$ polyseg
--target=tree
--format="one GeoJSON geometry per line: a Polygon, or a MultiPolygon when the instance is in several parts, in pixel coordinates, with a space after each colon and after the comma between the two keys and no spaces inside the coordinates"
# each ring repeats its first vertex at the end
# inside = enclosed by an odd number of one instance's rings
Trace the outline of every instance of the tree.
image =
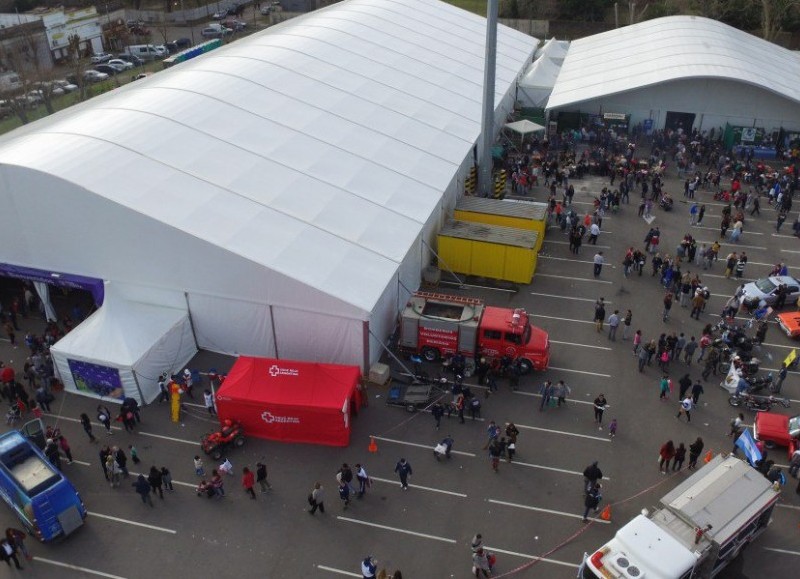
{"type": "Polygon", "coordinates": [[[559,4],[560,11],[559,18],[565,20],[572,20],[598,22],[603,22],[606,10],[610,8],[614,2],[613,0],[562,0],[559,4]]]}
{"type": "Polygon", "coordinates": [[[22,86],[8,100],[8,105],[24,125],[29,122],[28,115],[29,109],[36,106],[35,97],[28,95],[32,91],[37,89],[49,115],[53,113],[52,99],[54,86],[50,83],[44,82],[50,77],[50,66],[46,66],[44,59],[50,57],[49,49],[45,43],[44,54],[41,50],[38,38],[36,24],[32,23],[27,23],[17,26],[18,32],[16,37],[7,41],[4,45],[0,45],[0,58],[10,69],[15,71],[19,78],[22,86]]]}
{"type": "Polygon", "coordinates": [[[797,17],[798,7],[800,4],[800,0],[757,0],[761,7],[761,25],[762,37],[766,40],[773,41],[789,22],[797,17]]]}
{"type": "Polygon", "coordinates": [[[76,34],[71,34],[68,39],[68,63],[73,77],[79,89],[80,100],[85,100],[87,95],[86,84],[83,74],[86,68],[85,63],[81,53],[81,38],[76,34]]]}

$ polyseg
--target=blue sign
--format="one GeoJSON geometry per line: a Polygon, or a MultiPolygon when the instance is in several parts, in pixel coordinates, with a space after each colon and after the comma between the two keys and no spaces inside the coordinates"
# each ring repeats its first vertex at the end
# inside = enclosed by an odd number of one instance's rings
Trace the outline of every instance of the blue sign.
{"type": "Polygon", "coordinates": [[[68,359],[68,364],[78,391],[94,393],[101,397],[112,398],[117,398],[121,400],[125,397],[118,369],[88,362],[74,360],[68,359]]]}

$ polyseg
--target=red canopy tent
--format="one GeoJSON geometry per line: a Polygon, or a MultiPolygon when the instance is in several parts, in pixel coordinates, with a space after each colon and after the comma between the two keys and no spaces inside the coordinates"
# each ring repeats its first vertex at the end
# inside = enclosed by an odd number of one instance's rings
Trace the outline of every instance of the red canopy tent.
{"type": "Polygon", "coordinates": [[[348,446],[350,436],[350,413],[361,407],[361,394],[357,387],[361,376],[359,367],[250,357],[238,358],[216,395],[217,408],[220,420],[231,419],[241,423],[246,435],[275,440],[320,444],[335,446],[348,446]]]}

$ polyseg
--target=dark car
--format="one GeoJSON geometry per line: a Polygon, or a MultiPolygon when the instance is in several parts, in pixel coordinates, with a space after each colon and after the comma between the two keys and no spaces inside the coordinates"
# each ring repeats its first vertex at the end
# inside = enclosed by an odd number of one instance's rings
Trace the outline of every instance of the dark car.
{"type": "Polygon", "coordinates": [[[131,63],[135,66],[141,66],[145,63],[142,59],[134,55],[126,54],[118,54],[115,58],[126,61],[131,63]]]}
{"type": "Polygon", "coordinates": [[[181,38],[166,43],[166,46],[170,54],[174,54],[181,51],[186,49],[192,46],[191,40],[188,38],[181,38]]]}
{"type": "Polygon", "coordinates": [[[99,72],[106,74],[109,76],[114,76],[120,72],[120,71],[109,65],[101,64],[95,66],[94,69],[99,72]]]}

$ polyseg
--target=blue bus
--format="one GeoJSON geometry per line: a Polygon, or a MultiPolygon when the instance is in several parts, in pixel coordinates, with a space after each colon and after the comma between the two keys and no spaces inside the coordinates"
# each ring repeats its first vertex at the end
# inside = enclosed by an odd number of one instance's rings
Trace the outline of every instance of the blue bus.
{"type": "Polygon", "coordinates": [[[87,515],[86,509],[76,488],[48,460],[42,451],[31,439],[37,440],[41,438],[41,422],[37,420],[24,426],[25,435],[17,430],[0,435],[0,495],[13,511],[30,534],[44,543],[67,536],[82,526],[87,515]]]}

